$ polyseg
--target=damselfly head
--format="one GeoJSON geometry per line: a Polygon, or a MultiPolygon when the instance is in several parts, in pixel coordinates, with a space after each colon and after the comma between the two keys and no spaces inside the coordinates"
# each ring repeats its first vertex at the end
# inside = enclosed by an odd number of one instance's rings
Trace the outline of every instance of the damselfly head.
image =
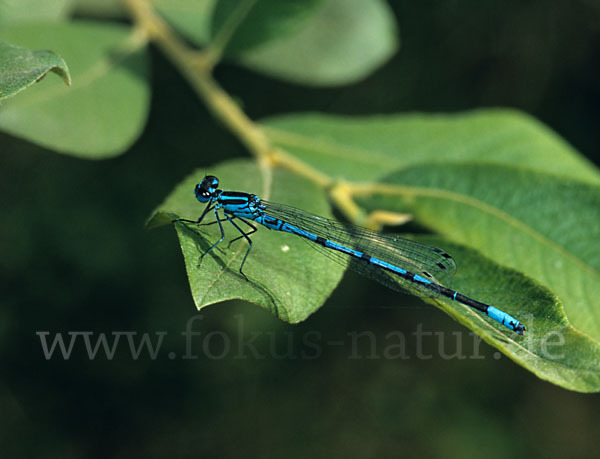
{"type": "Polygon", "coordinates": [[[195,188],[195,195],[197,199],[201,202],[206,203],[213,198],[217,190],[219,183],[218,177],[213,176],[205,176],[201,183],[197,184],[195,188]]]}

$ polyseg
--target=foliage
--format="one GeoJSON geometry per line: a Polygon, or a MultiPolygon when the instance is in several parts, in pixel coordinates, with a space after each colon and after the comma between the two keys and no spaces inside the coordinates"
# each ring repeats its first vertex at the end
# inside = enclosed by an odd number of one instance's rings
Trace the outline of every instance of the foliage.
{"type": "Polygon", "coordinates": [[[46,79],[3,104],[0,114],[0,129],[62,153],[67,153],[87,159],[101,159],[121,154],[126,151],[140,134],[148,113],[150,93],[147,55],[132,42],[127,27],[119,25],[77,21],[72,23],[16,24],[3,28],[0,32],[0,38],[34,48],[48,47],[59,50],[61,55],[68,62],[73,83],[70,87],[62,86],[59,81],[46,79]]]}
{"type": "MultiPolygon", "coordinates": [[[[398,114],[349,118],[318,113],[289,113],[258,121],[251,120],[213,77],[214,67],[229,61],[284,81],[319,87],[339,86],[362,80],[384,64],[398,47],[397,27],[385,2],[378,0],[312,0],[290,3],[268,0],[154,2],[154,7],[146,0],[123,0],[134,26],[130,27],[108,21],[66,20],[69,3],[62,2],[41,16],[46,22],[24,22],[19,11],[2,15],[0,86],[0,129],[55,151],[87,159],[109,158],[124,154],[142,133],[150,108],[149,43],[154,43],[187,80],[211,112],[241,141],[256,161],[218,162],[218,156],[204,151],[201,159],[228,189],[246,191],[329,216],[329,201],[346,218],[360,224],[380,224],[377,211],[410,214],[417,225],[437,233],[437,237],[418,236],[450,250],[461,266],[454,286],[469,295],[500,306],[528,323],[528,331],[522,339],[459,306],[437,299],[435,304],[535,375],[564,387],[585,392],[600,390],[600,317],[598,313],[600,254],[596,243],[600,232],[600,176],[594,167],[549,129],[519,111],[488,110],[452,115],[398,114]],[[548,339],[558,335],[565,341],[560,359],[545,352],[548,339]],[[51,70],[71,84],[70,88],[55,78],[39,79],[51,70]],[[177,33],[201,48],[190,47],[177,33]]],[[[248,267],[251,284],[240,278],[235,267],[246,250],[242,243],[221,249],[198,268],[197,257],[215,239],[215,231],[176,224],[196,307],[235,298],[257,303],[284,320],[294,323],[306,319],[326,301],[342,276],[342,270],[299,241],[260,231],[248,267]]],[[[200,210],[192,195],[193,185],[200,180],[205,170],[192,172],[153,214],[148,226],[159,226],[178,216],[195,218],[200,210]]]]}
{"type": "Polygon", "coordinates": [[[43,78],[49,71],[53,72],[62,77],[66,84],[70,85],[71,81],[68,69],[63,59],[55,54],[47,51],[33,51],[10,44],[6,42],[0,42],[0,100],[13,96],[27,87],[43,78]]]}

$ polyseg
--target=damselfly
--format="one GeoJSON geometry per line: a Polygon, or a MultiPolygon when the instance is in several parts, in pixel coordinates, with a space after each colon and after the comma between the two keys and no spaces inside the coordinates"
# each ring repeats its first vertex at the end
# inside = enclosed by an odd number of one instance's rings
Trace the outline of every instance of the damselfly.
{"type": "Polygon", "coordinates": [[[180,219],[176,221],[201,224],[208,213],[213,211],[217,221],[204,224],[218,224],[221,238],[201,255],[201,260],[224,240],[225,234],[222,222],[227,221],[241,234],[230,242],[244,238],[249,244],[239,269],[244,278],[243,267],[252,247],[250,235],[257,231],[257,227],[250,222],[255,222],[273,230],[287,232],[301,237],[311,242],[313,246],[331,258],[391,288],[423,296],[443,296],[468,306],[483,313],[492,319],[521,335],[526,327],[512,316],[493,306],[477,301],[443,285],[444,281],[448,281],[456,269],[455,262],[449,254],[440,249],[396,236],[380,233],[315,215],[293,207],[266,201],[253,194],[218,189],[219,181],[216,176],[206,176],[195,188],[195,195],[199,202],[208,204],[198,220],[180,219]],[[249,228],[246,232],[238,225],[238,220],[249,228]]]}

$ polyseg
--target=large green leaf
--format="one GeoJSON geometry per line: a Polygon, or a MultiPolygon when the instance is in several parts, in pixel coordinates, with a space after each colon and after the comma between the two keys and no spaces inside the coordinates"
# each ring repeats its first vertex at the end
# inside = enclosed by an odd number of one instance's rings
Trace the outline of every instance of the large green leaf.
{"type": "Polygon", "coordinates": [[[576,329],[600,341],[600,193],[600,186],[588,184],[547,174],[514,167],[493,165],[440,163],[413,167],[387,176],[383,181],[387,186],[386,191],[362,202],[372,208],[411,212],[417,221],[455,241],[474,247],[497,262],[527,274],[555,293],[565,308],[568,318],[576,329]]]}
{"type": "Polygon", "coordinates": [[[13,96],[41,79],[49,72],[54,72],[62,78],[68,86],[71,82],[69,72],[66,64],[62,58],[51,51],[39,50],[31,50],[0,41],[0,100],[13,96]]]}
{"type": "Polygon", "coordinates": [[[421,236],[418,240],[440,247],[452,254],[456,261],[459,269],[453,280],[452,287],[463,293],[496,306],[510,313],[526,324],[527,328],[523,338],[504,330],[468,307],[443,299],[438,299],[436,305],[479,334],[484,340],[539,377],[566,388],[583,392],[600,392],[600,347],[598,343],[568,323],[560,302],[550,291],[531,279],[514,270],[501,267],[477,252],[456,244],[452,244],[441,238],[421,236]]]}
{"type": "MultiPolygon", "coordinates": [[[[199,309],[214,303],[237,298],[253,302],[267,309],[280,318],[293,323],[302,321],[322,305],[340,280],[344,269],[325,257],[317,255],[304,241],[290,235],[273,233],[267,230],[261,230],[253,236],[253,248],[243,270],[251,281],[247,281],[239,274],[239,268],[248,246],[244,240],[236,241],[229,249],[225,241],[198,265],[200,255],[219,239],[219,231],[216,225],[198,227],[194,225],[176,224],[194,301],[199,309]]],[[[250,161],[233,161],[211,168],[210,173],[219,177],[224,188],[259,193],[263,196],[301,207],[322,215],[329,214],[328,205],[322,193],[311,184],[289,173],[276,172],[269,188],[260,179],[261,173],[250,161]]],[[[193,193],[195,185],[201,181],[206,171],[202,170],[194,173],[183,181],[156,210],[147,226],[152,227],[169,222],[175,216],[182,218],[197,219],[205,207],[196,200],[193,193]]],[[[240,235],[228,223],[225,228],[229,240],[240,235]]]]}
{"type": "Polygon", "coordinates": [[[481,110],[453,115],[433,115],[419,114],[354,117],[316,114],[299,114],[274,117],[262,121],[266,134],[273,142],[317,169],[333,177],[362,181],[375,180],[393,170],[415,165],[443,161],[463,162],[475,159],[493,164],[517,165],[531,169],[554,173],[593,183],[600,183],[600,174],[591,164],[555,133],[534,119],[518,111],[499,109],[495,110],[481,110]]]}
{"type": "MultiPolygon", "coordinates": [[[[292,2],[282,2],[278,0],[222,0],[217,5],[213,18],[213,35],[217,37],[231,33],[231,39],[227,44],[225,57],[260,72],[282,79],[308,85],[322,86],[348,84],[365,77],[387,60],[396,51],[398,44],[396,23],[392,12],[383,0],[307,0],[292,2]]],[[[201,45],[204,41],[194,40],[201,45]]]]}
{"type": "Polygon", "coordinates": [[[148,114],[150,91],[148,80],[148,66],[146,53],[130,41],[129,29],[123,26],[86,22],[15,25],[0,30],[0,38],[31,48],[50,48],[62,55],[69,64],[73,83],[69,89],[55,79],[46,79],[15,98],[8,100],[0,109],[0,129],[57,151],[91,159],[105,158],[123,153],[135,140],[141,132],[148,114]]]}
{"type": "Polygon", "coordinates": [[[240,62],[247,67],[274,77],[306,85],[319,86],[333,86],[353,83],[367,76],[388,60],[398,49],[398,33],[394,17],[387,4],[381,0],[325,0],[321,8],[307,20],[305,25],[295,33],[250,50],[240,56],[240,62]]]}

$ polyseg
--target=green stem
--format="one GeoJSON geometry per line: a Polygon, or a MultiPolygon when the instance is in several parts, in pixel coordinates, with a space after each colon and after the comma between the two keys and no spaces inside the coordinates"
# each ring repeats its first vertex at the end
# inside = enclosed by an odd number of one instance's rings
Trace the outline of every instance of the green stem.
{"type": "Polygon", "coordinates": [[[191,48],[175,34],[172,30],[154,10],[148,0],[122,0],[132,17],[139,34],[148,36],[175,65],[215,117],[223,123],[245,146],[256,159],[261,169],[267,193],[270,189],[272,166],[281,166],[310,180],[329,192],[330,198],[346,217],[355,222],[364,221],[365,215],[353,200],[353,185],[335,186],[335,180],[303,162],[282,149],[274,146],[259,125],[252,121],[217,83],[212,76],[212,69],[220,59],[223,51],[234,33],[254,4],[255,0],[247,0],[237,9],[231,19],[226,22],[211,45],[204,51],[191,48]]]}

